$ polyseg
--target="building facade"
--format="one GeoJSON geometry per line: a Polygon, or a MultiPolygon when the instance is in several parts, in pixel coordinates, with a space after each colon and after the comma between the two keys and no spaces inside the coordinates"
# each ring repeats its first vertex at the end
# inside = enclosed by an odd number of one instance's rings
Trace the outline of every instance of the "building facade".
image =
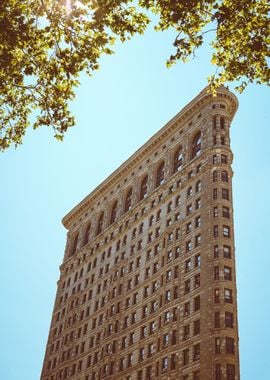
{"type": "Polygon", "coordinates": [[[220,87],[215,98],[205,89],[87,197],[63,218],[63,224],[68,229],[66,249],[63,262],[60,268],[60,276],[41,378],[43,380],[71,379],[82,380],[148,380],[152,379],[193,380],[240,380],[239,365],[234,236],[232,200],[232,153],[230,147],[230,125],[238,106],[237,98],[224,87],[220,87]]]}

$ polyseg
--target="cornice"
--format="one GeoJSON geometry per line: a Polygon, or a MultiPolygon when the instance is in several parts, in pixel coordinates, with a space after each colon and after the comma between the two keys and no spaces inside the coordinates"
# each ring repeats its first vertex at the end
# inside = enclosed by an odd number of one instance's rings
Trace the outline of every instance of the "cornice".
{"type": "Polygon", "coordinates": [[[167,136],[173,133],[179,126],[183,124],[197,111],[204,105],[211,101],[220,100],[220,98],[229,101],[231,106],[229,110],[230,119],[232,120],[238,107],[238,101],[235,95],[223,86],[218,89],[216,97],[211,94],[208,87],[206,87],[190,102],[143,145],[133,154],[127,160],[88,195],[61,220],[63,224],[68,230],[71,226],[73,221],[79,217],[109,190],[122,178],[139,164],[148,154],[153,152],[167,136]]]}

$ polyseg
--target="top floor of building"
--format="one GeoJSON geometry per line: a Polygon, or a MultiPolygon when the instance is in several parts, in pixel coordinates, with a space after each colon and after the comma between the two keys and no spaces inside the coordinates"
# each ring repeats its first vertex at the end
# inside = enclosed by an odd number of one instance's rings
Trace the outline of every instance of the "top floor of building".
{"type": "Polygon", "coordinates": [[[229,131],[230,123],[238,107],[237,97],[224,87],[221,87],[217,92],[217,96],[213,97],[207,87],[149,140],[92,192],[85,198],[63,218],[63,224],[69,231],[68,254],[66,251],[66,258],[71,256],[77,251],[79,239],[81,245],[85,245],[99,236],[108,228],[129,212],[175,174],[185,170],[189,166],[200,156],[202,152],[213,147],[221,146],[229,148],[230,144],[229,131]]]}

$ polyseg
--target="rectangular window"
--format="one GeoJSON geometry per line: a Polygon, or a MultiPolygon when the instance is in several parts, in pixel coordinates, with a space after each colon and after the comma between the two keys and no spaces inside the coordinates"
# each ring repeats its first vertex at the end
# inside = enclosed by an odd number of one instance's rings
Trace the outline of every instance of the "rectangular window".
{"type": "Polygon", "coordinates": [[[225,312],[225,327],[233,328],[233,313],[229,312],[225,312]]]}
{"type": "Polygon", "coordinates": [[[214,269],[214,280],[219,280],[219,266],[215,266],[214,269]]]}
{"type": "Polygon", "coordinates": [[[184,366],[188,364],[189,362],[189,349],[185,349],[183,352],[183,364],[184,366]]]}
{"type": "Polygon", "coordinates": [[[197,344],[193,346],[193,361],[196,361],[200,359],[200,344],[197,344]]]}
{"type": "Polygon", "coordinates": [[[213,200],[216,200],[218,197],[217,188],[214,188],[213,191],[213,200]]]}
{"type": "Polygon", "coordinates": [[[213,208],[213,218],[217,218],[218,216],[218,207],[217,206],[213,208]]]}
{"type": "Polygon", "coordinates": [[[223,154],[221,154],[221,163],[226,164],[228,163],[227,156],[223,154]]]}
{"type": "Polygon", "coordinates": [[[219,246],[217,245],[215,245],[213,249],[214,251],[214,258],[218,258],[219,256],[219,246]]]}
{"type": "Polygon", "coordinates": [[[224,301],[227,303],[231,303],[233,302],[232,295],[232,290],[230,289],[224,289],[224,301]]]}
{"type": "Polygon", "coordinates": [[[226,353],[229,354],[234,354],[234,339],[230,337],[226,337],[226,353]]]}
{"type": "Polygon", "coordinates": [[[215,321],[214,319],[215,328],[220,328],[220,312],[215,312],[215,321]]]}
{"type": "Polygon", "coordinates": [[[213,235],[216,239],[218,236],[218,225],[214,225],[213,230],[213,235]]]}
{"type": "Polygon", "coordinates": [[[222,199],[229,200],[229,190],[224,188],[222,188],[222,199]]]}
{"type": "Polygon", "coordinates": [[[230,227],[226,225],[223,225],[223,236],[229,238],[230,236],[230,227]]]}
{"type": "Polygon", "coordinates": [[[200,334],[200,320],[196,320],[195,322],[194,320],[194,335],[196,335],[200,334]]]}
{"type": "Polygon", "coordinates": [[[201,226],[201,217],[199,216],[195,218],[195,228],[197,228],[201,226]]]}
{"type": "Polygon", "coordinates": [[[221,380],[221,366],[220,364],[216,364],[215,369],[215,380],[221,380]]]}
{"type": "Polygon", "coordinates": [[[200,311],[200,296],[198,296],[194,298],[194,312],[198,311],[199,309],[200,311]]]}
{"type": "Polygon", "coordinates": [[[221,346],[220,338],[218,337],[216,337],[215,340],[215,354],[220,354],[221,350],[220,348],[221,346]]]}
{"type": "Polygon", "coordinates": [[[184,334],[183,339],[186,340],[190,338],[190,327],[191,326],[188,325],[184,326],[184,334]]]}
{"type": "Polygon", "coordinates": [[[215,289],[214,292],[214,301],[215,303],[219,303],[220,301],[219,293],[219,289],[215,289]]]}
{"type": "Polygon", "coordinates": [[[231,256],[231,247],[226,245],[224,245],[223,248],[223,252],[224,258],[229,258],[230,260],[231,256]]]}
{"type": "Polygon", "coordinates": [[[232,278],[232,268],[230,267],[224,266],[224,280],[230,280],[231,282],[232,278]]]}
{"type": "Polygon", "coordinates": [[[224,218],[228,218],[229,220],[230,216],[230,209],[228,207],[224,206],[222,208],[222,215],[224,218]]]}
{"type": "Polygon", "coordinates": [[[235,366],[231,364],[227,364],[226,367],[226,380],[235,380],[235,366]]]}

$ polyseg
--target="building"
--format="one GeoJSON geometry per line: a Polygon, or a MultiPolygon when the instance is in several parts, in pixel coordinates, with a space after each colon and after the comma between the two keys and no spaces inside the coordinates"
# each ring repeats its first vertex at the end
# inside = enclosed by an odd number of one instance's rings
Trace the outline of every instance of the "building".
{"type": "Polygon", "coordinates": [[[84,380],[144,380],[148,379],[213,380],[240,380],[239,365],[232,194],[232,153],[230,147],[230,125],[238,105],[236,97],[224,87],[220,87],[215,98],[205,89],[99,186],[64,217],[63,222],[68,231],[66,250],[64,255],[41,378],[43,380],[69,379],[84,380]]]}

